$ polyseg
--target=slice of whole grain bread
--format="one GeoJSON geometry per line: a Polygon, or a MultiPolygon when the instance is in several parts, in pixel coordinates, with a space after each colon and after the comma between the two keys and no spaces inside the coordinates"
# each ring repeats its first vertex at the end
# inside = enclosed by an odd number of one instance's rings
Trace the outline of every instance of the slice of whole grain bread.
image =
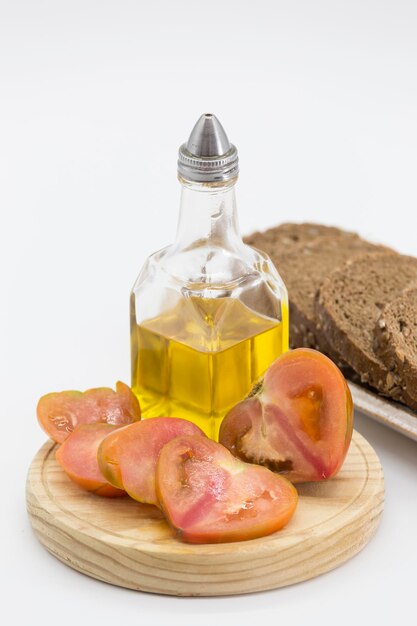
{"type": "Polygon", "coordinates": [[[364,254],[348,262],[341,268],[336,270],[329,275],[320,287],[316,301],[316,312],[324,335],[346,362],[360,375],[361,381],[368,384],[384,394],[407,404],[412,408],[417,408],[417,403],[407,391],[398,384],[398,380],[374,351],[374,329],[383,307],[406,288],[417,281],[417,259],[406,256],[387,252],[364,254]]]}
{"type": "Polygon", "coordinates": [[[398,296],[384,306],[376,324],[374,332],[374,351],[381,359],[387,368],[394,376],[398,385],[417,403],[417,284],[411,288],[405,290],[398,296]]]}
{"type": "Polygon", "coordinates": [[[290,304],[290,346],[294,348],[304,346],[318,349],[330,356],[350,379],[357,379],[357,375],[343,360],[321,331],[314,308],[314,300],[316,292],[324,278],[336,267],[344,264],[346,260],[367,251],[379,251],[387,249],[365,241],[356,234],[336,227],[310,223],[285,223],[276,227],[247,236],[245,242],[266,252],[277,267],[288,289],[290,304]]]}
{"type": "Polygon", "coordinates": [[[350,259],[365,252],[381,251],[381,247],[363,240],[357,234],[344,232],[343,234],[319,237],[307,243],[301,243],[284,253],[276,254],[271,250],[270,255],[277,267],[288,289],[290,305],[290,339],[292,347],[304,346],[319,349],[334,357],[336,352],[331,346],[322,332],[316,316],[314,303],[316,293],[326,276],[350,259]]]}

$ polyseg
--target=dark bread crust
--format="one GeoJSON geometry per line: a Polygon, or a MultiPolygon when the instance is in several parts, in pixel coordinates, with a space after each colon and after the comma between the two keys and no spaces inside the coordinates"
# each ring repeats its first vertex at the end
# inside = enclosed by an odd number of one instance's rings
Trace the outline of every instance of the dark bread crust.
{"type": "Polygon", "coordinates": [[[245,243],[260,249],[270,255],[271,251],[277,255],[291,251],[292,247],[301,244],[309,242],[319,237],[326,236],[335,236],[342,235],[346,232],[337,227],[311,223],[284,223],[262,232],[257,231],[243,238],[245,243]]]}
{"type": "Polygon", "coordinates": [[[323,333],[345,360],[360,376],[362,382],[370,385],[383,394],[417,409],[417,403],[374,351],[374,333],[375,325],[384,305],[401,293],[404,288],[417,281],[417,259],[388,252],[365,254],[348,262],[341,268],[333,272],[323,283],[316,298],[316,311],[323,333]]]}
{"type": "Polygon", "coordinates": [[[417,285],[406,290],[400,295],[385,305],[377,321],[374,331],[374,350],[394,377],[397,383],[417,404],[417,285]]]}

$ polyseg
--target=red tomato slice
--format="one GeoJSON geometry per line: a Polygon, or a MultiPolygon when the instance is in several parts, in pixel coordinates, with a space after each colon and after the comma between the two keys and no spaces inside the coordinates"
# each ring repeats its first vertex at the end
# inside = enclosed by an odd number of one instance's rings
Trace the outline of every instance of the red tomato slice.
{"type": "Polygon", "coordinates": [[[225,417],[220,428],[219,440],[234,454],[243,460],[261,464],[284,475],[293,482],[314,481],[326,479],[335,475],[343,464],[351,439],[353,423],[353,406],[350,391],[342,374],[334,363],[318,351],[301,348],[284,354],[273,363],[266,373],[262,386],[254,395],[235,406],[225,417]]]}
{"type": "Polygon", "coordinates": [[[119,381],[116,385],[116,392],[109,388],[101,388],[91,389],[84,392],[74,391],[53,392],[41,397],[38,403],[37,410],[38,421],[45,432],[57,443],[62,443],[67,437],[78,425],[98,422],[121,426],[139,420],[141,416],[139,403],[136,397],[128,386],[119,381]]]}
{"type": "Polygon", "coordinates": [[[170,440],[181,435],[194,435],[205,436],[203,432],[194,424],[184,419],[167,417],[157,417],[144,420],[125,427],[110,435],[102,443],[98,451],[98,460],[101,471],[109,483],[117,487],[125,489],[130,496],[136,500],[145,503],[158,505],[155,489],[155,474],[157,460],[161,449],[170,440]]]}
{"type": "Polygon", "coordinates": [[[97,451],[102,440],[120,427],[104,423],[98,423],[94,424],[86,424],[78,426],[66,439],[64,443],[59,447],[56,453],[56,459],[70,478],[85,490],[93,492],[100,496],[115,497],[126,495],[125,491],[116,488],[108,483],[105,479],[99,468],[97,457],[97,451]]]}
{"type": "Polygon", "coordinates": [[[157,493],[163,511],[181,539],[191,543],[215,543],[251,539],[270,534],[283,527],[295,512],[298,496],[296,490],[290,482],[265,468],[245,463],[236,458],[223,446],[209,439],[195,436],[181,436],[166,444],[161,451],[157,465],[156,481],[157,493]]]}

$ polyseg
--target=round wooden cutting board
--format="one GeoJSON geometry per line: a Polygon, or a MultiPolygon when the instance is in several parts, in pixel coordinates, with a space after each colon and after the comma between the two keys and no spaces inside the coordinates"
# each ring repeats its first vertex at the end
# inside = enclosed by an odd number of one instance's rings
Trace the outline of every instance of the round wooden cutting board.
{"type": "Polygon", "coordinates": [[[55,460],[55,444],[47,442],[35,457],[29,470],[27,485],[27,507],[34,531],[41,543],[60,560],[80,572],[109,583],[137,590],[174,595],[204,596],[246,593],[276,588],[308,579],[332,569],[346,561],[361,550],[375,533],[383,509],[384,491],[382,468],[375,452],[364,438],[355,432],[345,464],[337,477],[327,482],[299,485],[299,504],[292,520],[283,530],[263,538],[242,542],[212,545],[188,545],[174,538],[161,513],[154,507],[140,504],[128,498],[105,499],[83,491],[69,480],[55,460]]]}

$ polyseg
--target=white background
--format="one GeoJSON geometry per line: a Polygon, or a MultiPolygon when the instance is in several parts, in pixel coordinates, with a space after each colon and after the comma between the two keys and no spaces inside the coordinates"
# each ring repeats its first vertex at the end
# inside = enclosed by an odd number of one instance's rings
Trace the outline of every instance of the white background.
{"type": "Polygon", "coordinates": [[[24,481],[30,460],[45,439],[34,418],[37,397],[51,390],[111,385],[119,378],[129,383],[128,292],[146,256],[174,239],[179,193],[176,177],[176,150],[202,112],[216,112],[240,152],[241,176],[238,192],[240,221],[243,233],[287,220],[309,220],[340,225],[411,254],[416,254],[417,158],[417,4],[412,1],[294,1],[102,0],[40,1],[0,0],[0,181],[1,355],[2,491],[0,577],[2,596],[0,611],[9,624],[37,623],[50,624],[221,624],[350,624],[372,619],[385,625],[414,610],[417,548],[417,444],[358,416],[356,427],[367,436],[381,457],[386,477],[386,510],[377,536],[361,554],[337,570],[312,581],[281,590],[236,598],[180,599],[136,593],[99,583],[65,567],[42,549],[33,536],[25,514],[24,481]]]}

